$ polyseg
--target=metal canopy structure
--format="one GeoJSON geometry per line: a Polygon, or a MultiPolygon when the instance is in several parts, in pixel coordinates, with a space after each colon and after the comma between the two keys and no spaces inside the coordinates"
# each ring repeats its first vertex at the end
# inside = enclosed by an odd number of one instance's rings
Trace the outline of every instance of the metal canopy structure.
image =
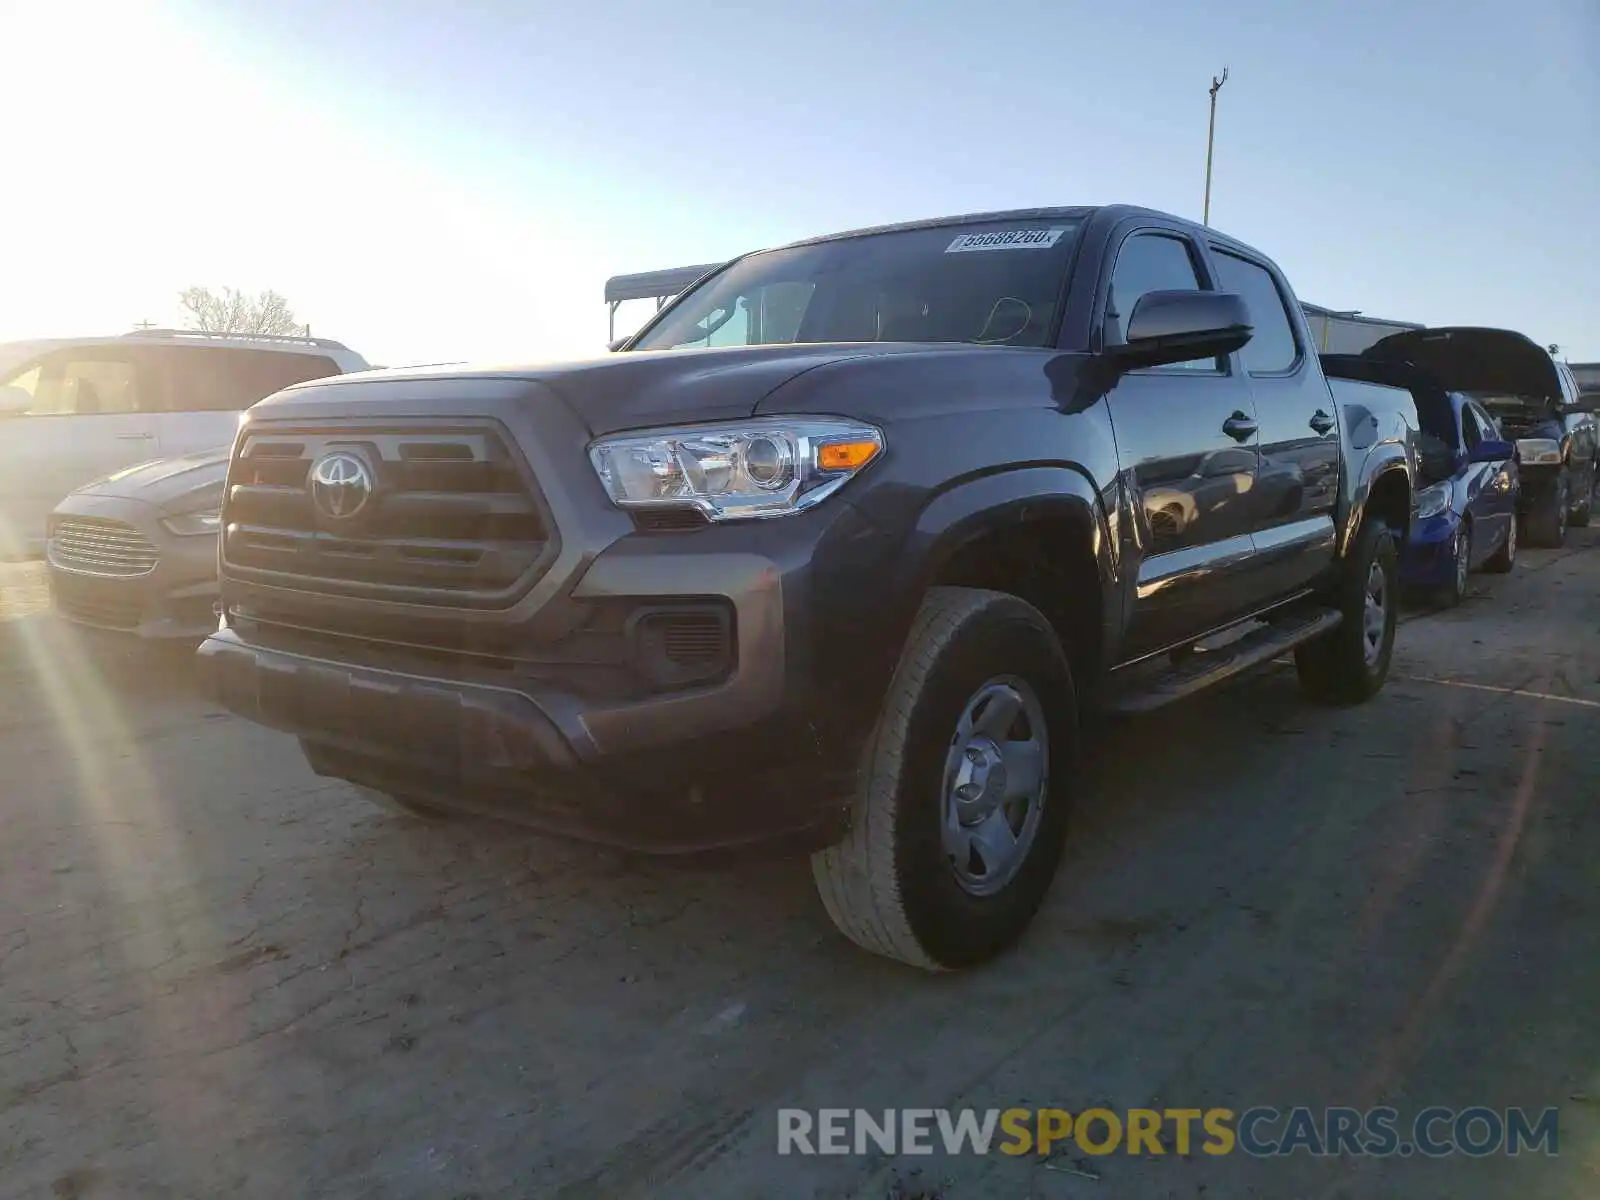
{"type": "Polygon", "coordinates": [[[1320,353],[1358,354],[1384,337],[1396,333],[1426,328],[1421,324],[1367,316],[1358,311],[1337,311],[1302,302],[1302,308],[1320,353]]]}
{"type": "Polygon", "coordinates": [[[609,308],[609,324],[608,341],[615,341],[615,315],[620,304],[628,300],[654,299],[658,311],[668,300],[682,292],[704,275],[720,267],[720,262],[615,276],[605,282],[605,300],[609,308]]]}

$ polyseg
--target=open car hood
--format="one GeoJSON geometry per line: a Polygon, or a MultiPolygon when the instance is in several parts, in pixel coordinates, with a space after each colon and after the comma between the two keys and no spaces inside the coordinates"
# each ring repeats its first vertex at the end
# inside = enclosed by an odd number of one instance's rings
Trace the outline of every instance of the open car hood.
{"type": "Polygon", "coordinates": [[[1563,382],[1548,351],[1523,333],[1458,324],[1430,330],[1408,330],[1381,338],[1361,353],[1363,358],[1416,365],[1453,392],[1469,392],[1479,395],[1500,395],[1560,403],[1563,382]]]}
{"type": "Polygon", "coordinates": [[[1509,330],[1481,327],[1441,327],[1390,334],[1362,352],[1363,359],[1410,364],[1425,371],[1447,390],[1559,403],[1562,395],[1560,378],[1553,359],[1545,349],[1525,335],[1509,330]]]}

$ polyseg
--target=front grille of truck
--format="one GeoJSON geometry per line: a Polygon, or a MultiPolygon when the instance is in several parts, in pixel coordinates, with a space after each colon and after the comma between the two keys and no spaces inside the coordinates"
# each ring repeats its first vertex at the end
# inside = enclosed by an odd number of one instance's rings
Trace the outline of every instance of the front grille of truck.
{"type": "Polygon", "coordinates": [[[464,425],[344,425],[311,429],[262,427],[246,431],[231,465],[224,515],[223,561],[231,578],[293,589],[446,607],[502,607],[513,603],[541,574],[557,548],[543,501],[522,459],[512,451],[509,436],[496,424],[487,422],[464,425]],[[313,497],[312,470],[331,455],[360,460],[373,487],[352,514],[337,516],[313,497]]]}
{"type": "Polygon", "coordinates": [[[48,560],[57,567],[82,574],[121,577],[135,577],[151,574],[158,562],[158,549],[145,535],[132,526],[120,521],[89,517],[62,517],[57,519],[51,530],[47,546],[48,560]]]}

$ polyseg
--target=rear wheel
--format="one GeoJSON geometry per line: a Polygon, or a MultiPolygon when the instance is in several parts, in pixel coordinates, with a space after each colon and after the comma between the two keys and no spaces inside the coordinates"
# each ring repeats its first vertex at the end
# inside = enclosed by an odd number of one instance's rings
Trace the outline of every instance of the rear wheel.
{"type": "Polygon", "coordinates": [[[812,873],[824,907],[839,930],[863,948],[926,970],[958,969],[988,960],[1012,944],[1029,924],[1055,875],[1065,838],[1067,802],[1077,746],[1076,700],[1070,670],[1055,631],[1037,610],[1016,597],[990,590],[932,588],[917,616],[868,744],[853,804],[851,831],[843,841],[812,856],[812,873]]]}
{"type": "Polygon", "coordinates": [[[1503,574],[1511,572],[1515,564],[1517,551],[1518,524],[1514,516],[1508,523],[1505,539],[1498,551],[1485,561],[1484,568],[1487,573],[1503,574]]]}
{"type": "Polygon", "coordinates": [[[1296,664],[1301,684],[1310,696],[1330,704],[1361,704],[1378,693],[1386,678],[1392,656],[1397,618],[1398,558],[1392,531],[1380,521],[1372,520],[1363,526],[1345,563],[1334,601],[1343,617],[1338,627],[1296,649],[1296,664]]]}
{"type": "Polygon", "coordinates": [[[1542,491],[1530,508],[1523,521],[1523,536],[1528,544],[1550,548],[1559,548],[1564,544],[1570,512],[1570,480],[1564,469],[1554,485],[1542,491]]]}

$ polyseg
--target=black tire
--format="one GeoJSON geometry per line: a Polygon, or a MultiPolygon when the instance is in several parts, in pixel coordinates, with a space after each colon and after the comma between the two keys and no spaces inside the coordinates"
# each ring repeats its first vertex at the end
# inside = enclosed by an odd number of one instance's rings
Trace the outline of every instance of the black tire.
{"type": "Polygon", "coordinates": [[[1382,689],[1392,658],[1397,617],[1398,557],[1392,532],[1382,521],[1370,520],[1362,527],[1341,572],[1333,602],[1344,618],[1333,630],[1297,648],[1295,658],[1301,685],[1311,697],[1327,703],[1347,705],[1368,701],[1382,689]],[[1381,618],[1375,652],[1370,655],[1366,621],[1369,578],[1375,574],[1382,580],[1381,618]]]}
{"type": "Polygon", "coordinates": [[[1518,532],[1518,522],[1514,516],[1508,523],[1506,537],[1500,548],[1484,564],[1484,569],[1487,573],[1506,574],[1512,571],[1516,563],[1518,532]]]}
{"type": "Polygon", "coordinates": [[[1472,549],[1472,531],[1470,522],[1463,520],[1454,539],[1450,581],[1435,593],[1440,607],[1451,608],[1458,606],[1466,596],[1472,549]]]}
{"type": "Polygon", "coordinates": [[[462,814],[412,799],[361,785],[351,785],[366,800],[393,815],[431,822],[447,822],[461,819],[462,814]]]}
{"type": "Polygon", "coordinates": [[[1564,544],[1570,513],[1570,482],[1564,469],[1556,484],[1541,493],[1532,505],[1523,520],[1523,537],[1528,544],[1548,548],[1560,548],[1564,544]]]}
{"type": "Polygon", "coordinates": [[[867,746],[853,802],[851,830],[844,840],[813,855],[811,870],[824,907],[837,927],[863,949],[927,970],[959,969],[987,961],[1011,945],[1030,923],[1054,877],[1065,840],[1068,802],[1078,747],[1077,700],[1070,669],[1055,631],[1037,610],[1014,596],[994,591],[941,587],[930,590],[915,620],[867,746]],[[1012,871],[991,894],[977,894],[957,876],[962,869],[947,849],[945,818],[951,794],[950,761],[959,744],[952,736],[975,699],[998,680],[1024,683],[1036,702],[1025,724],[1046,752],[1036,820],[1012,871]],[[1042,717],[1043,729],[1032,730],[1033,712],[1042,717]]]}

